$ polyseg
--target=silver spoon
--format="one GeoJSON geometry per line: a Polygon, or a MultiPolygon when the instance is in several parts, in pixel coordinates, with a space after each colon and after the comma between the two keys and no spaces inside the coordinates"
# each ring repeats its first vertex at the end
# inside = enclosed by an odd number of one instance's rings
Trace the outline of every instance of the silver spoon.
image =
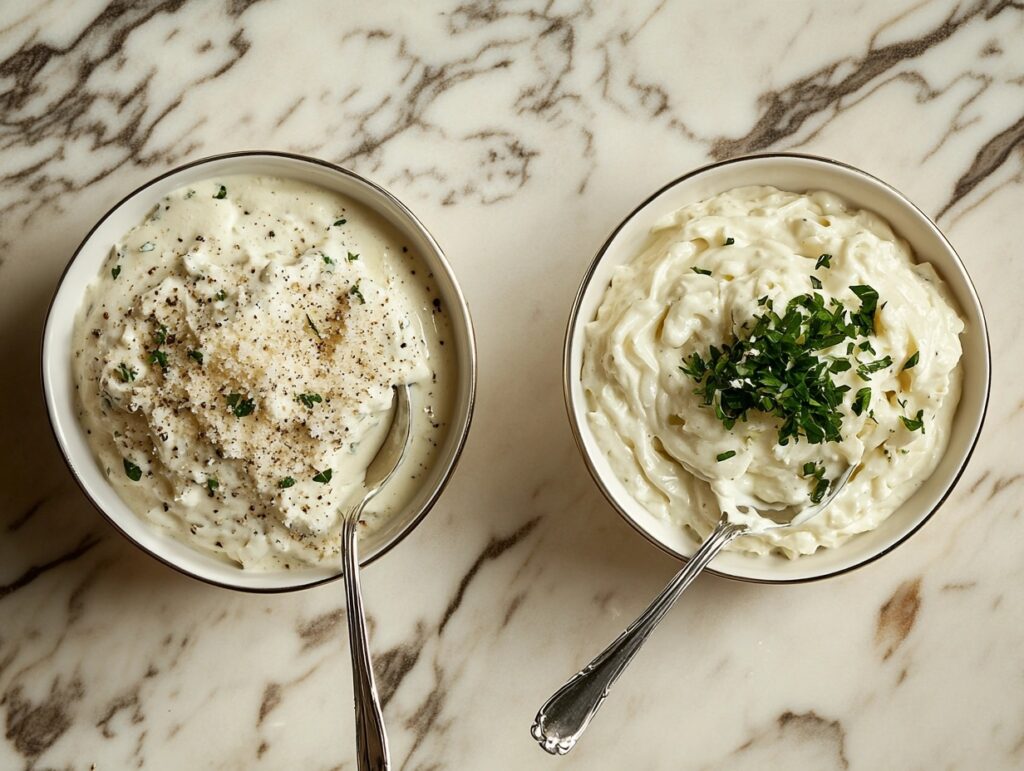
{"type": "MultiPolygon", "coordinates": [[[[750,530],[746,525],[731,523],[724,513],[715,528],[666,587],[636,620],[586,667],[571,678],[540,708],[530,732],[544,750],[552,754],[564,755],[574,747],[607,696],[610,689],[654,629],[694,579],[727,544],[750,530]]],[[[832,502],[849,480],[856,466],[850,466],[835,480],[828,495],[820,502],[801,511],[787,523],[774,525],[770,530],[801,525],[818,514],[832,502]]]]}
{"type": "Polygon", "coordinates": [[[390,766],[389,749],[370,657],[358,570],[358,547],[357,524],[367,504],[386,484],[400,464],[408,446],[411,430],[410,386],[395,386],[394,413],[388,434],[378,452],[367,468],[364,483],[366,493],[360,502],[345,514],[342,530],[342,563],[346,595],[347,619],[352,665],[355,708],[357,763],[358,771],[387,771],[390,766]]]}

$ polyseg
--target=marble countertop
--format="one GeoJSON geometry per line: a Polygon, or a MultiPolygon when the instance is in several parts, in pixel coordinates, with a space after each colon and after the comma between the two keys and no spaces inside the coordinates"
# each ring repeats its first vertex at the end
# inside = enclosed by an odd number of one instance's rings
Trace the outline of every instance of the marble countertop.
{"type": "Polygon", "coordinates": [[[1024,285],[1024,7],[1014,2],[591,2],[342,3],[263,0],[112,2],[7,3],[0,12],[0,433],[0,769],[354,769],[350,679],[341,585],[278,596],[249,596],[203,585],[159,565],[113,531],[73,485],[51,438],[39,389],[38,342],[46,306],[67,258],[95,220],[128,190],[176,164],[212,153],[248,148],[295,150],[344,164],[389,188],[415,210],[445,247],[474,311],[481,363],[477,416],[460,469],[437,508],[399,548],[364,572],[363,581],[396,769],[933,769],[1024,768],[1024,470],[1021,289],[1024,285]],[[630,621],[678,567],[620,520],[589,480],[565,420],[560,383],[561,340],[569,305],[585,267],[612,227],[649,191],[707,161],[763,150],[797,150],[839,158],[888,180],[937,219],[968,265],[989,317],[995,374],[988,422],[976,454],[954,494],[925,528],[892,555],[851,574],[816,584],[773,588],[703,576],[652,638],[576,750],[564,759],[548,758],[528,735],[538,704],[630,621]]]}

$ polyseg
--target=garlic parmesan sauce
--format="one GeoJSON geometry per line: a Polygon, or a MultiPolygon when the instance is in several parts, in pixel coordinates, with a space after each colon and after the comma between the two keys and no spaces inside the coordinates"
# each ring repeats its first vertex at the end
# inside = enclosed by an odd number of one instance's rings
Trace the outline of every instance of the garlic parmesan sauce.
{"type": "MultiPolygon", "coordinates": [[[[794,557],[837,546],[855,534],[874,529],[909,497],[933,471],[945,449],[961,388],[959,336],[964,326],[945,287],[927,263],[917,263],[908,245],[876,214],[850,208],[837,196],[824,192],[798,194],[767,187],[742,187],[685,207],[663,218],[654,228],[647,247],[631,261],[617,268],[594,320],[587,325],[582,374],[590,426],[611,467],[634,498],[656,516],[690,529],[699,539],[707,536],[723,512],[757,531],[734,542],[729,548],[761,555],[775,552],[794,557]],[[814,291],[856,310],[860,302],[849,287],[867,284],[879,292],[871,354],[855,350],[851,369],[833,375],[835,384],[850,386],[838,408],[842,416],[841,441],[811,444],[804,439],[778,444],[779,419],[755,410],[729,430],[695,391],[698,383],[680,369],[688,357],[742,337],[768,297],[780,313],[791,298],[814,291]],[[821,514],[795,529],[765,529],[774,523],[750,510],[795,510],[807,505],[812,481],[801,473],[807,462],[824,463],[826,479],[836,479],[851,463],[859,466],[848,484],[821,514]],[[857,365],[889,356],[893,364],[862,378],[857,365]],[[856,392],[870,385],[870,403],[857,415],[852,407],[856,392]],[[901,417],[915,418],[921,410],[923,430],[910,430],[901,417]],[[818,265],[821,254],[831,254],[830,267],[818,265]],[[916,352],[917,364],[904,368],[916,352]]],[[[847,354],[847,343],[819,352],[824,359],[847,354]]]]}
{"type": "Polygon", "coordinates": [[[100,276],[90,285],[76,323],[73,365],[80,415],[97,459],[125,502],[140,516],[195,547],[252,570],[278,570],[322,563],[339,553],[341,511],[361,499],[363,475],[388,431],[394,384],[413,384],[412,443],[401,468],[360,521],[360,538],[378,528],[413,496],[447,432],[456,372],[448,319],[435,291],[433,275],[386,221],[358,203],[326,189],[293,180],[246,175],[208,180],[166,195],[143,221],[114,245],[100,276]]]}

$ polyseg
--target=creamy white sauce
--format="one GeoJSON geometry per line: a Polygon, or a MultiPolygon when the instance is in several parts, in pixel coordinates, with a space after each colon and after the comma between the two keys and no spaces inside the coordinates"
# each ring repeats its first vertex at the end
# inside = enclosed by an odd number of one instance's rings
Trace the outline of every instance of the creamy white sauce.
{"type": "Polygon", "coordinates": [[[162,200],[147,218],[115,244],[100,276],[88,289],[76,326],[73,364],[82,421],[108,477],[134,511],[188,543],[252,569],[267,570],[322,563],[338,553],[341,508],[360,499],[365,472],[389,426],[394,384],[413,384],[413,439],[403,466],[360,521],[363,538],[411,498],[447,430],[455,371],[448,321],[433,290],[432,274],[381,217],[339,194],[302,182],[259,176],[227,176],[175,191],[162,200]]]}
{"type": "MultiPolygon", "coordinates": [[[[794,557],[841,544],[855,534],[874,528],[902,504],[931,474],[945,450],[960,391],[961,322],[942,283],[928,264],[915,262],[909,248],[878,215],[849,208],[838,196],[823,192],[795,194],[768,187],[747,187],[730,191],[667,215],[654,229],[648,247],[633,260],[617,269],[594,320],[587,327],[582,373],[592,429],[612,468],[632,495],[652,513],[706,537],[723,512],[759,531],[735,541],[730,548],[760,554],[776,551],[794,557]],[[833,376],[834,382],[851,386],[842,403],[842,441],[778,444],[778,419],[756,411],[729,431],[694,391],[697,383],[679,369],[685,358],[744,335],[744,325],[765,310],[757,301],[767,296],[779,310],[793,297],[815,291],[854,310],[860,306],[850,286],[872,285],[880,296],[874,321],[873,354],[856,352],[862,363],[890,356],[894,363],[863,381],[854,368],[833,376]],[[811,487],[801,470],[808,461],[823,461],[828,479],[837,477],[851,464],[860,465],[851,480],[824,512],[802,525],[785,529],[765,529],[774,523],[742,508],[797,509],[807,505],[811,487]],[[852,407],[857,390],[871,386],[870,408],[857,416],[852,407]],[[925,432],[908,430],[900,416],[914,417],[922,409],[925,432]],[[818,256],[831,253],[831,267],[814,269],[818,256]],[[905,371],[902,366],[917,351],[920,363],[905,371]],[[719,463],[716,456],[731,451],[737,454],[719,463]],[[821,281],[821,289],[812,289],[811,276],[821,281]]],[[[822,356],[846,354],[845,344],[822,352],[822,356]]]]}

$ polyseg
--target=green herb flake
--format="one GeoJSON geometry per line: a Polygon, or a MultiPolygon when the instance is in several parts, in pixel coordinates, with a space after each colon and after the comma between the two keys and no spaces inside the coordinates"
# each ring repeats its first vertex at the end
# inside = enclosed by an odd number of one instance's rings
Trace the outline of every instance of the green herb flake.
{"type": "Polygon", "coordinates": [[[208,477],[206,482],[206,486],[209,494],[212,497],[219,486],[219,480],[215,477],[208,477]]]}
{"type": "Polygon", "coordinates": [[[819,462],[806,462],[803,467],[803,476],[812,478],[815,481],[810,494],[810,499],[812,503],[817,504],[821,502],[831,485],[831,481],[824,477],[825,469],[824,465],[819,462]]]}
{"type": "Polygon", "coordinates": [[[167,327],[164,325],[162,323],[154,334],[154,339],[157,345],[162,345],[166,342],[168,333],[167,327]]]}
{"type": "Polygon", "coordinates": [[[321,403],[323,400],[320,394],[316,393],[304,393],[298,395],[297,398],[304,406],[310,409],[317,403],[321,403]]]}
{"type": "Polygon", "coordinates": [[[333,265],[335,264],[332,258],[325,253],[321,251],[320,254],[322,256],[323,262],[327,265],[333,265]]]}
{"type": "Polygon", "coordinates": [[[166,370],[168,367],[168,362],[166,353],[159,349],[152,350],[148,357],[148,363],[160,366],[162,370],[166,370]]]}
{"type": "Polygon", "coordinates": [[[216,301],[224,301],[227,296],[226,290],[220,289],[215,296],[216,301]]]}
{"type": "Polygon", "coordinates": [[[226,397],[228,405],[231,410],[236,417],[241,418],[252,414],[254,410],[254,403],[253,399],[245,399],[240,393],[232,393],[226,397]]]}
{"type": "Polygon", "coordinates": [[[137,371],[133,368],[128,368],[125,363],[121,363],[117,370],[119,376],[122,382],[133,382],[137,375],[137,371]]]}
{"type": "Polygon", "coordinates": [[[693,272],[702,275],[712,276],[712,271],[694,266],[691,269],[693,272]]]}
{"type": "Polygon", "coordinates": [[[810,499],[812,503],[817,504],[821,502],[831,485],[831,481],[823,478],[816,480],[814,487],[810,495],[810,499]]]}
{"type": "Polygon", "coordinates": [[[861,379],[866,381],[871,379],[871,375],[879,371],[892,366],[892,358],[888,355],[880,359],[860,365],[857,370],[857,374],[861,379]]]}
{"type": "Polygon", "coordinates": [[[727,239],[726,237],[724,244],[725,246],[729,246],[735,244],[735,239],[732,237],[728,237],[727,239]]]}
{"type": "Polygon", "coordinates": [[[358,299],[360,304],[366,304],[366,301],[359,287],[359,281],[352,285],[349,291],[350,294],[358,299]]]}
{"type": "Polygon", "coordinates": [[[733,457],[737,454],[735,450],[730,450],[725,452],[717,454],[716,459],[717,462],[722,462],[729,459],[733,457]]]}
{"type": "Polygon", "coordinates": [[[191,358],[195,360],[198,364],[202,365],[204,361],[204,357],[203,352],[198,350],[190,349],[187,354],[191,358]]]}
{"type": "Polygon", "coordinates": [[[352,262],[358,260],[360,255],[358,253],[354,253],[349,251],[347,254],[347,261],[352,262]]]}
{"type": "Polygon", "coordinates": [[[852,409],[855,415],[859,416],[865,412],[869,407],[871,400],[872,392],[870,387],[863,387],[857,391],[852,405],[852,409]]]}
{"type": "Polygon", "coordinates": [[[278,488],[282,489],[286,489],[291,487],[296,484],[296,480],[290,476],[286,476],[280,480],[277,484],[278,488]]]}
{"type": "Polygon", "coordinates": [[[332,224],[336,227],[339,227],[345,225],[348,221],[344,218],[339,218],[332,224]]]}
{"type": "Polygon", "coordinates": [[[227,195],[227,191],[225,185],[220,185],[218,191],[213,197],[213,198],[218,200],[225,199],[227,195]]]}
{"type": "Polygon", "coordinates": [[[903,371],[909,370],[916,366],[919,362],[920,356],[919,351],[915,351],[915,353],[908,358],[903,367],[903,371]]]}
{"type": "Polygon", "coordinates": [[[915,431],[920,430],[924,435],[925,431],[923,417],[923,410],[919,410],[914,418],[909,418],[905,416],[900,416],[900,420],[909,431],[915,431]]]}
{"type": "Polygon", "coordinates": [[[116,280],[119,276],[122,270],[121,265],[117,264],[112,268],[111,272],[112,278],[116,280]]]}
{"type": "Polygon", "coordinates": [[[822,267],[828,269],[831,267],[830,262],[832,258],[832,254],[822,253],[817,259],[815,266],[815,270],[816,270],[822,267]]]}
{"type": "Polygon", "coordinates": [[[136,482],[140,481],[142,475],[142,471],[140,467],[127,459],[123,460],[124,471],[130,480],[136,482]]]}
{"type": "Polygon", "coordinates": [[[311,329],[318,339],[322,339],[320,333],[317,327],[311,318],[308,313],[305,315],[309,328],[311,329]]]}
{"type": "Polygon", "coordinates": [[[813,288],[818,289],[822,289],[822,282],[816,277],[812,275],[810,278],[811,283],[813,288]]]}
{"type": "Polygon", "coordinates": [[[332,477],[332,469],[329,468],[324,470],[320,471],[313,477],[313,481],[323,484],[329,483],[332,477]]]}

